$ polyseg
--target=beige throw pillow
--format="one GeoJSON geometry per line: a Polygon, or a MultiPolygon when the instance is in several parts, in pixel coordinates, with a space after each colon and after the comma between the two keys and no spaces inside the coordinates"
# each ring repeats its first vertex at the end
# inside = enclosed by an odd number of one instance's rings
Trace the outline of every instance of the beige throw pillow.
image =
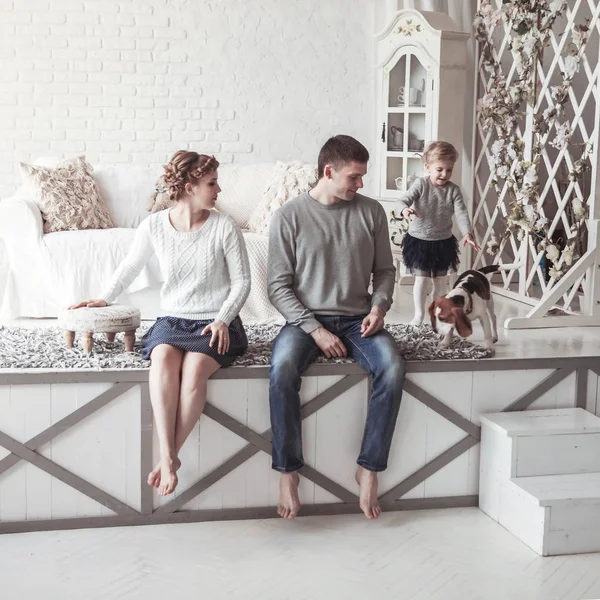
{"type": "Polygon", "coordinates": [[[304,193],[316,185],[317,179],[317,166],[296,161],[285,163],[278,161],[274,170],[272,178],[264,193],[260,202],[252,214],[248,222],[248,230],[268,236],[269,225],[274,212],[290,200],[304,193]]]}
{"type": "Polygon", "coordinates": [[[115,227],[94,179],[92,166],[82,156],[58,163],[54,168],[20,163],[21,174],[26,188],[42,213],[44,233],[73,230],[104,229],[115,227]]]}

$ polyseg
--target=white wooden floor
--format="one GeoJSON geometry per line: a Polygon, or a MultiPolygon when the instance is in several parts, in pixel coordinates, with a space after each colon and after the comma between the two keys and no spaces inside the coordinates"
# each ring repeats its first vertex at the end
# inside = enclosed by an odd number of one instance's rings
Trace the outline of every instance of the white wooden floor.
{"type": "Polygon", "coordinates": [[[600,598],[600,554],[547,558],[540,557],[476,508],[385,514],[375,523],[358,516],[308,517],[293,521],[273,520],[228,522],[6,535],[0,537],[0,577],[3,600],[58,600],[202,598],[213,600],[232,598],[271,600],[359,599],[430,600],[575,600],[600,598]]]}

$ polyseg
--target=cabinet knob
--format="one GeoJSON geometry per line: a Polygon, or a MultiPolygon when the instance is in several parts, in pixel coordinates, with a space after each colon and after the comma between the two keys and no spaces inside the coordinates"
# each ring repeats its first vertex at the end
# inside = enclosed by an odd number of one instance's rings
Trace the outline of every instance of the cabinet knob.
{"type": "Polygon", "coordinates": [[[385,135],[386,137],[385,128],[386,125],[384,121],[382,128],[381,139],[384,144],[385,142],[385,135]]]}

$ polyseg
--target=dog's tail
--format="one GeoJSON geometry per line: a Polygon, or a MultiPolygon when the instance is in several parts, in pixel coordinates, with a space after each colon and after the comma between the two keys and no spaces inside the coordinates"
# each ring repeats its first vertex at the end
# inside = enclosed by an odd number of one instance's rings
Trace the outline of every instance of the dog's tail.
{"type": "Polygon", "coordinates": [[[485,275],[492,273],[495,273],[502,270],[511,270],[520,268],[521,263],[512,263],[508,264],[501,264],[489,265],[478,269],[479,272],[485,275]]]}

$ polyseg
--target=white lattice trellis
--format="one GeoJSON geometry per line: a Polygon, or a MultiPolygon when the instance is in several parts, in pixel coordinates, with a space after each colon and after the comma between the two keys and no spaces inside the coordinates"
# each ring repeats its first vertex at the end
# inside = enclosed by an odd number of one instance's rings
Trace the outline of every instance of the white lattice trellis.
{"type": "MultiPolygon", "coordinates": [[[[475,269],[491,262],[520,263],[520,268],[502,273],[502,280],[494,283],[494,292],[527,303],[531,308],[526,317],[509,319],[505,324],[508,329],[566,326],[600,325],[600,240],[598,186],[600,119],[600,104],[598,96],[600,35],[600,0],[569,0],[563,15],[555,21],[545,51],[539,55],[533,71],[535,78],[530,101],[524,103],[524,112],[516,129],[524,144],[526,160],[531,160],[535,134],[535,119],[554,104],[551,89],[562,81],[565,70],[565,50],[571,38],[574,25],[586,24],[589,29],[586,45],[581,53],[578,71],[573,78],[560,122],[570,122],[571,144],[557,149],[548,144],[555,131],[537,138],[541,143],[537,167],[539,180],[537,213],[549,222],[546,231],[547,238],[558,245],[575,244],[578,250],[572,265],[559,274],[548,268],[548,259],[538,235],[519,236],[516,231],[509,234],[491,256],[485,251],[490,240],[506,232],[507,218],[510,213],[510,190],[507,184],[494,185],[496,167],[491,149],[497,138],[493,129],[486,129],[475,117],[473,200],[473,221],[482,250],[473,259],[475,269]],[[582,156],[583,148],[592,145],[591,170],[578,179],[570,180],[569,176],[582,156]],[[574,199],[578,199],[587,209],[586,228],[577,228],[572,209],[574,199]]],[[[499,64],[508,86],[520,76],[510,46],[511,38],[517,35],[515,24],[500,20],[489,29],[493,41],[492,55],[499,64]]],[[[490,88],[490,74],[484,67],[481,47],[478,43],[475,94],[480,99],[490,88]]],[[[502,0],[492,0],[487,3],[498,9],[503,6],[502,0]]]]}

